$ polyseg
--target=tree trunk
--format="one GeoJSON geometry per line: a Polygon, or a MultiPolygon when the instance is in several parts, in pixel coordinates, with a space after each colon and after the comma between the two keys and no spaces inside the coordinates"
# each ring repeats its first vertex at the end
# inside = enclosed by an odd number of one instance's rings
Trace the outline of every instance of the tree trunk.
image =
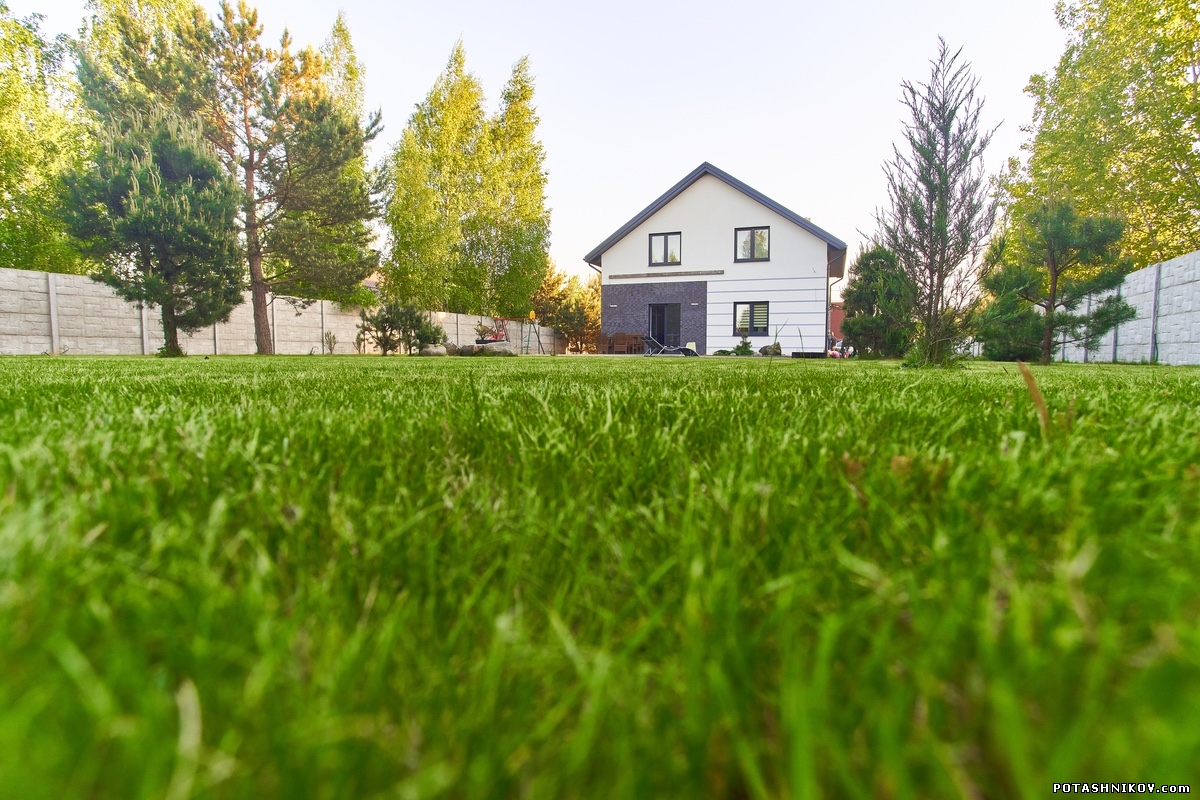
{"type": "Polygon", "coordinates": [[[251,253],[249,257],[253,315],[255,331],[256,353],[260,355],[273,355],[274,351],[268,306],[267,291],[267,284],[263,277],[261,253],[251,253]]]}
{"type": "Polygon", "coordinates": [[[178,329],[175,311],[173,304],[162,304],[161,309],[161,314],[164,339],[163,354],[170,356],[183,355],[178,339],[178,329]]]}
{"type": "Polygon", "coordinates": [[[256,346],[256,353],[260,355],[274,355],[274,350],[267,299],[267,284],[264,277],[262,266],[261,240],[258,231],[255,189],[255,171],[253,165],[254,153],[252,149],[246,161],[245,172],[245,189],[246,193],[245,224],[247,255],[250,277],[256,346]]]}
{"type": "Polygon", "coordinates": [[[1044,366],[1049,365],[1052,351],[1058,275],[1052,269],[1051,274],[1048,301],[1046,310],[1043,334],[1041,346],[1041,355],[1040,364],[1044,366]]]}

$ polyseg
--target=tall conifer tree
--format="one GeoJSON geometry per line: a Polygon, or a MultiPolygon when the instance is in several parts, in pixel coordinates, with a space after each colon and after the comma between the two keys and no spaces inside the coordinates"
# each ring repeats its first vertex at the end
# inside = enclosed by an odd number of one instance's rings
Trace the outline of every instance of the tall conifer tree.
{"type": "Polygon", "coordinates": [[[891,207],[878,214],[883,242],[896,256],[915,287],[916,359],[918,363],[939,364],[948,361],[965,337],[967,321],[977,295],[975,261],[995,221],[995,208],[983,170],[982,156],[993,134],[980,128],[983,99],[977,95],[978,79],[972,76],[969,64],[958,61],[961,51],[952,52],[940,37],[938,55],[932,62],[928,83],[902,82],[902,103],[912,117],[905,124],[903,146],[894,146],[894,159],[885,166],[891,207]]]}

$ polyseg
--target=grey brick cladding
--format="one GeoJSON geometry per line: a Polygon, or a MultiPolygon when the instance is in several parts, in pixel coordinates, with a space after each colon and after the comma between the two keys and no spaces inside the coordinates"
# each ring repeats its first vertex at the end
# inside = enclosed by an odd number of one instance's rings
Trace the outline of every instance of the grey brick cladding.
{"type": "Polygon", "coordinates": [[[707,281],[675,282],[620,284],[609,283],[602,286],[602,329],[605,334],[622,333],[647,334],[649,325],[649,305],[661,303],[680,303],[680,343],[695,342],[699,353],[706,354],[707,298],[707,281]]]}

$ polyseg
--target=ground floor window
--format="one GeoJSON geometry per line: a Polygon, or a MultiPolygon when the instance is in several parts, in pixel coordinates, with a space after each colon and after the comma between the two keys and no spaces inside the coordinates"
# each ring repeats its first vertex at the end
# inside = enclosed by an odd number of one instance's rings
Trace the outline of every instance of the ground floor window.
{"type": "Polygon", "coordinates": [[[742,302],[734,304],[734,334],[749,336],[768,335],[768,302],[742,302]]]}

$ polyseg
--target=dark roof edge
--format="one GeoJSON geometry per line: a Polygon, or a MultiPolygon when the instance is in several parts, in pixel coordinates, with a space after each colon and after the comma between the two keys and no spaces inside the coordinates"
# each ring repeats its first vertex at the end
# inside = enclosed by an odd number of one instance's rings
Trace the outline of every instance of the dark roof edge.
{"type": "Polygon", "coordinates": [[[602,254],[609,249],[707,173],[717,178],[826,242],[831,249],[844,251],[848,246],[841,240],[739,180],[709,163],[704,162],[610,236],[584,257],[585,262],[595,267],[600,267],[602,254]]]}

